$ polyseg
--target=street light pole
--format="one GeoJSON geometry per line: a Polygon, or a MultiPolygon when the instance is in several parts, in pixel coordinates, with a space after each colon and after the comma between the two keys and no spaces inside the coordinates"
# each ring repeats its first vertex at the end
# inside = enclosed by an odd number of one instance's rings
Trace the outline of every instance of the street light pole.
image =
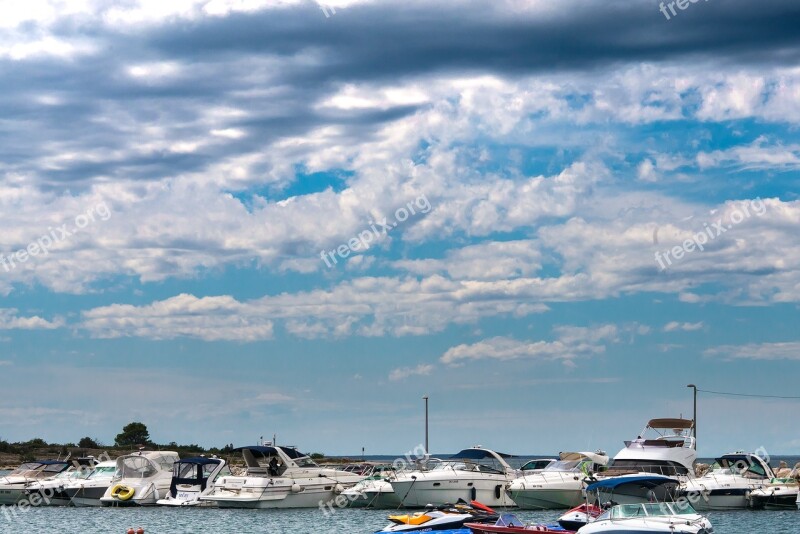
{"type": "Polygon", "coordinates": [[[428,426],[428,402],[429,398],[426,394],[423,398],[425,402],[425,451],[426,455],[429,455],[428,426]]]}
{"type": "Polygon", "coordinates": [[[696,441],[697,435],[696,429],[697,423],[697,386],[693,384],[690,384],[686,386],[693,389],[693,397],[694,401],[693,414],[693,435],[695,439],[695,450],[697,447],[697,439],[696,441]]]}

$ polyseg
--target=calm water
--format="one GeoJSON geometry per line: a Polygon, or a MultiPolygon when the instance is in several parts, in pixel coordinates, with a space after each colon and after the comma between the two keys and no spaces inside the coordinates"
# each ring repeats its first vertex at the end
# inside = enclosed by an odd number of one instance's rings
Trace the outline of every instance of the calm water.
{"type": "MultiPolygon", "coordinates": [[[[124,534],[129,527],[144,527],[146,534],[261,533],[368,534],[380,529],[386,524],[387,510],[343,509],[327,518],[318,510],[246,510],[150,508],[75,508],[44,507],[28,509],[9,519],[0,508],[0,533],[81,533],[124,534]]],[[[800,533],[800,511],[740,511],[736,512],[713,512],[708,514],[715,527],[715,534],[800,533]]],[[[526,521],[547,522],[555,519],[559,513],[517,511],[516,515],[526,521]]]]}

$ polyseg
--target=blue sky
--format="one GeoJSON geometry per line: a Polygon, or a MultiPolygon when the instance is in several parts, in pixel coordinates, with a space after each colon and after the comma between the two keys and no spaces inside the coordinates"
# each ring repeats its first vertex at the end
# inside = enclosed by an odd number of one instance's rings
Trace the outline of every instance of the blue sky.
{"type": "MultiPolygon", "coordinates": [[[[0,7],[0,138],[0,366],[5,390],[0,405],[0,439],[67,442],[89,435],[107,443],[131,420],[146,422],[156,442],[244,445],[271,434],[311,452],[393,454],[412,450],[423,438],[422,395],[430,395],[432,450],[443,453],[478,444],[517,454],[601,448],[614,453],[655,417],[691,416],[691,382],[711,391],[793,396],[800,367],[800,199],[800,67],[797,63],[799,7],[789,0],[698,2],[667,21],[655,1],[331,1],[323,7],[310,1],[42,2],[0,7]]],[[[700,393],[699,454],[708,456],[742,448],[794,455],[800,446],[796,400],[730,397],[700,393]]]]}

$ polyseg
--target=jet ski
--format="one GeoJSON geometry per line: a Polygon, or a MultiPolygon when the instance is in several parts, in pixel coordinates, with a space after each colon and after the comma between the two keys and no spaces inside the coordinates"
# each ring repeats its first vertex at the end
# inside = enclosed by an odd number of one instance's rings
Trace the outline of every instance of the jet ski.
{"type": "Polygon", "coordinates": [[[447,504],[436,507],[430,506],[424,511],[411,514],[401,514],[387,516],[391,523],[378,532],[442,531],[462,528],[466,522],[475,523],[491,522],[497,520],[498,516],[494,510],[475,501],[470,504],[460,500],[458,504],[447,504]]]}

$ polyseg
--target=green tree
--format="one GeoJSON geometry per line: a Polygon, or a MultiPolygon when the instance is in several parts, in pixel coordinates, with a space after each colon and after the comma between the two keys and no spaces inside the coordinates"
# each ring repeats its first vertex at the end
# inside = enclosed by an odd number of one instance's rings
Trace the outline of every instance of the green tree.
{"type": "Polygon", "coordinates": [[[146,445],[150,443],[150,437],[146,425],[140,422],[132,422],[122,428],[122,432],[115,437],[115,444],[118,446],[146,445]]]}
{"type": "Polygon", "coordinates": [[[78,443],[78,447],[82,448],[91,449],[96,449],[101,448],[101,446],[96,439],[91,438],[87,436],[80,439],[78,443]]]}

